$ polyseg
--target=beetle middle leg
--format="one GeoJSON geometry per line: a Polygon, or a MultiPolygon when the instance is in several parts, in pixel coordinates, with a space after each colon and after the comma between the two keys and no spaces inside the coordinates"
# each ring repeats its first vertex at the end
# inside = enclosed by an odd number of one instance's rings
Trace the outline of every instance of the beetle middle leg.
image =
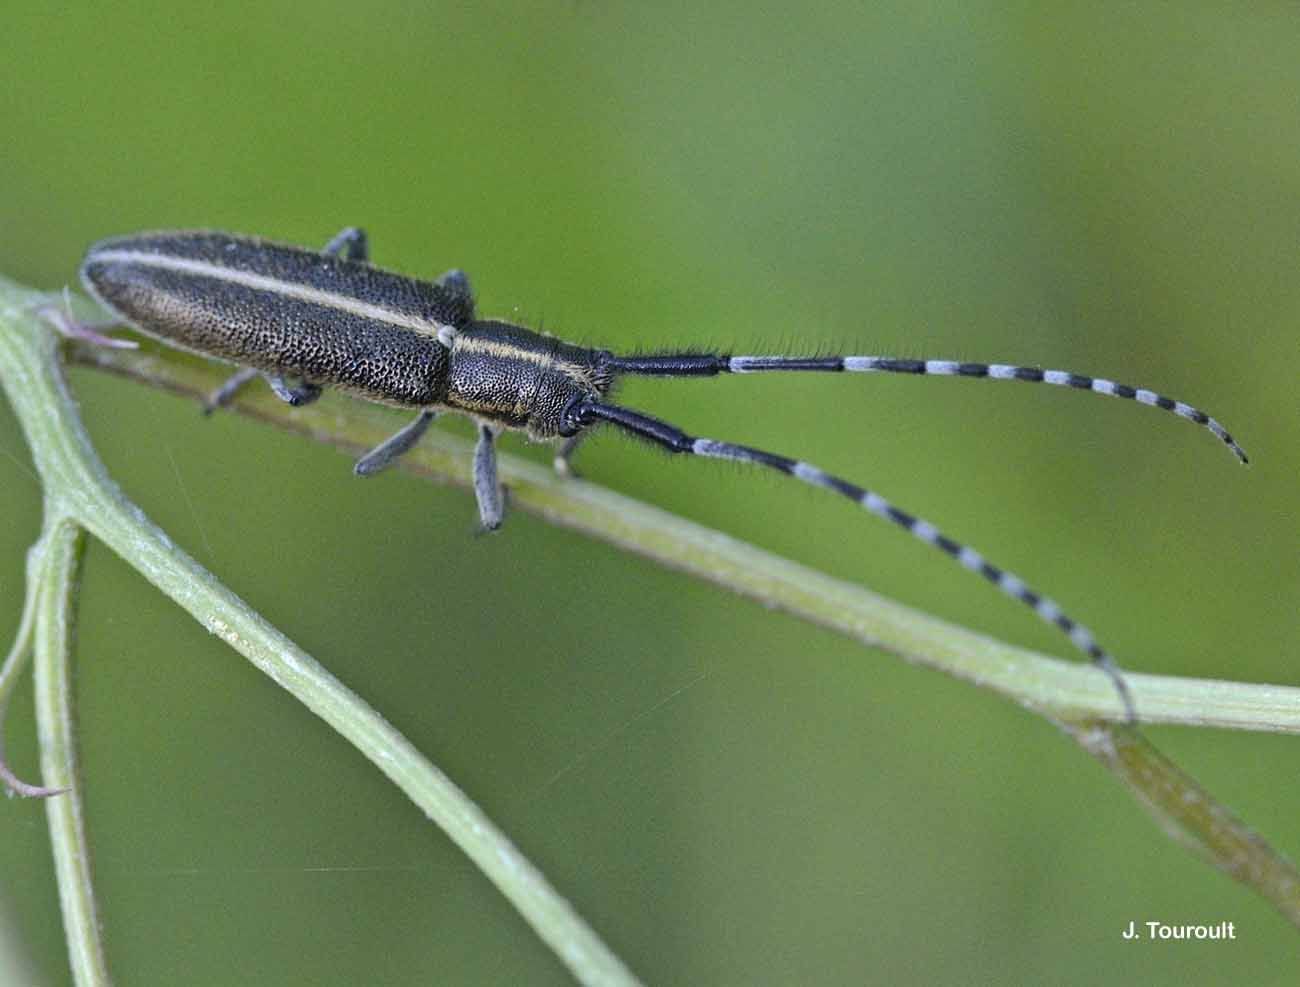
{"type": "Polygon", "coordinates": [[[434,411],[423,410],[419,416],[388,439],[358,459],[354,466],[354,473],[360,477],[370,476],[384,469],[412,448],[427,430],[436,416],[434,411]]]}

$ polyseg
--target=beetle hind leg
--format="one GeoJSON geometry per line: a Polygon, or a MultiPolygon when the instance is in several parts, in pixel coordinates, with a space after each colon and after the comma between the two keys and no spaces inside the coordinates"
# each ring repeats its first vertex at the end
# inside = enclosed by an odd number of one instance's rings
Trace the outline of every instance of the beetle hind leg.
{"type": "Polygon", "coordinates": [[[290,385],[284,377],[277,375],[265,375],[267,381],[275,395],[283,401],[294,407],[299,407],[312,403],[320,397],[322,390],[320,386],[305,379],[300,379],[297,384],[290,385]]]}
{"type": "Polygon", "coordinates": [[[258,376],[259,372],[255,369],[246,367],[240,369],[233,374],[217,389],[210,393],[203,403],[203,415],[209,415],[219,408],[226,407],[243,387],[258,376]]]}
{"type": "Polygon", "coordinates": [[[133,340],[104,336],[103,331],[123,325],[120,318],[98,322],[90,322],[79,320],[72,314],[70,293],[65,286],[62,307],[44,299],[28,307],[67,339],[82,340],[93,345],[123,349],[137,349],[139,344],[133,340]]]}
{"type": "Polygon", "coordinates": [[[239,392],[250,382],[260,376],[264,377],[277,397],[292,406],[299,407],[312,403],[322,394],[321,387],[304,379],[293,385],[289,384],[286,378],[277,375],[263,374],[254,368],[245,367],[236,371],[216,390],[211,393],[203,403],[203,412],[206,416],[219,408],[228,406],[239,392]]]}

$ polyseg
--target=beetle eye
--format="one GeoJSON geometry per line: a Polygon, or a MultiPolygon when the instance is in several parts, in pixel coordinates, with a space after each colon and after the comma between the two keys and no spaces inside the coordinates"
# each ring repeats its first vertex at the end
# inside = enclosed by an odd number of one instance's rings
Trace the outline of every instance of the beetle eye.
{"type": "Polygon", "coordinates": [[[560,437],[568,438],[580,431],[584,425],[584,409],[587,398],[583,396],[576,396],[570,400],[561,413],[559,431],[560,437]]]}

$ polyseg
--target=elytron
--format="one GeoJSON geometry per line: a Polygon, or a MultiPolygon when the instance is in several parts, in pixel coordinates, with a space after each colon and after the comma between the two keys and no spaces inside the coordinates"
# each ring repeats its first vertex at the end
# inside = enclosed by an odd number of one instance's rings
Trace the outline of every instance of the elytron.
{"type": "MultiPolygon", "coordinates": [[[[472,476],[481,524],[491,531],[502,523],[504,503],[496,469],[495,441],[502,430],[520,430],[536,440],[560,442],[555,466],[566,473],[577,445],[595,424],[606,424],[675,453],[756,464],[839,494],[950,556],[1059,629],[1112,680],[1131,722],[1137,718],[1131,696],[1115,662],[1089,630],[1019,578],[875,493],[802,461],[742,445],[693,436],[664,421],[609,401],[612,386],[623,375],[690,377],[789,371],[914,374],[1046,383],[1135,401],[1171,412],[1211,431],[1244,464],[1248,457],[1218,421],[1196,408],[1153,391],[1076,373],[1014,365],[867,356],[737,355],[691,352],[626,355],[576,345],[508,322],[478,318],[468,278],[458,269],[427,282],[371,266],[365,232],[349,226],[318,251],[215,231],[156,231],[105,240],[90,247],[80,270],[90,293],[122,321],[169,344],[240,367],[209,400],[209,409],[229,403],[241,387],[261,375],[279,398],[293,405],[308,404],[330,385],[371,401],[417,410],[414,420],[354,464],[360,477],[378,472],[414,446],[438,413],[451,412],[474,418],[479,429],[472,476]]],[[[93,327],[67,327],[94,337],[93,327]]]]}

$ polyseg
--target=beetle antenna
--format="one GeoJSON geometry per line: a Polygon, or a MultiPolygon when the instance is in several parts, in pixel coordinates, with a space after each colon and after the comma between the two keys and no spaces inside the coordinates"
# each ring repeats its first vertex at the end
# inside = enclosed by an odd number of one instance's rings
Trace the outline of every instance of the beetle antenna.
{"type": "Polygon", "coordinates": [[[1154,391],[1072,372],[1005,364],[992,364],[943,360],[904,359],[878,356],[847,356],[797,357],[773,355],[732,356],[721,354],[683,353],[609,358],[605,365],[613,373],[655,376],[711,376],[723,373],[747,374],[765,372],[830,372],[885,373],[1012,380],[1056,385],[1126,399],[1165,410],[1205,428],[1222,441],[1243,464],[1249,463],[1248,456],[1219,421],[1197,408],[1154,391]]]}
{"type": "Polygon", "coordinates": [[[967,569],[982,576],[1006,595],[1030,607],[1042,620],[1056,627],[1110,679],[1122,702],[1128,723],[1137,723],[1136,711],[1130,691],[1117,664],[1086,627],[1065,614],[1056,602],[1029,587],[1019,577],[986,561],[980,553],[946,536],[933,525],[894,506],[878,494],[826,472],[806,462],[736,444],[692,436],[663,421],[629,409],[592,400],[577,406],[577,420],[586,425],[601,420],[672,452],[756,464],[835,492],[947,554],[967,569]]]}

